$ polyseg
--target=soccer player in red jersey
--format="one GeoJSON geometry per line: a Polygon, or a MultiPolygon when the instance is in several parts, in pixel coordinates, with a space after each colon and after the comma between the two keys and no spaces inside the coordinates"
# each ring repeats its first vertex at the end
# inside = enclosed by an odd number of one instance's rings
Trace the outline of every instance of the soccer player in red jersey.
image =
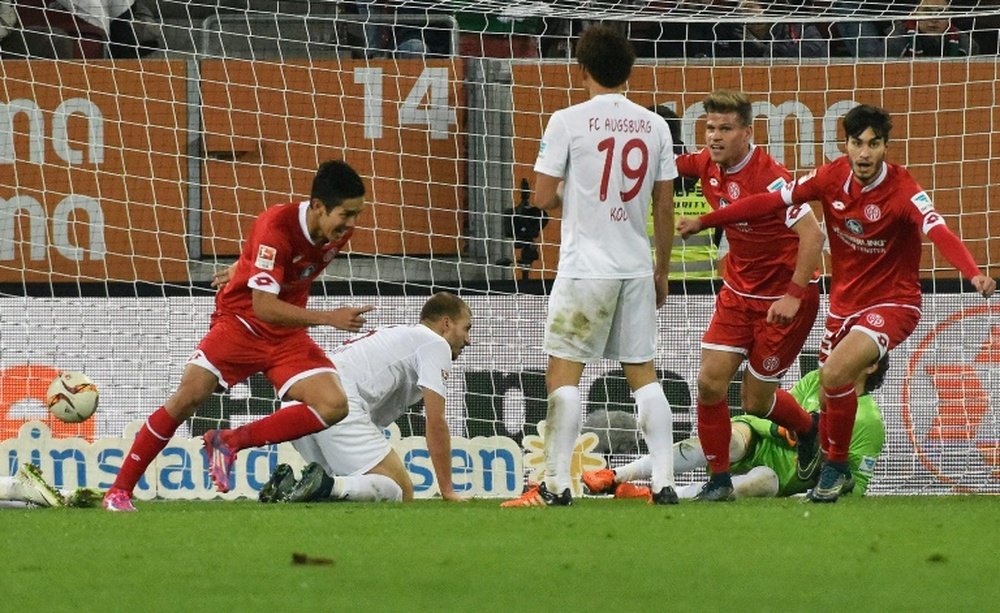
{"type": "Polygon", "coordinates": [[[813,502],[833,502],[853,486],[846,460],[858,402],[852,383],[864,368],[906,339],[914,331],[921,314],[920,264],[922,231],[985,298],[996,290],[995,280],[981,273],[971,254],[935,210],[931,199],[904,167],[885,161],[891,126],[890,115],[881,108],[861,104],[847,113],[843,120],[848,155],[824,165],[776,193],[754,196],[696,219],[681,219],[677,227],[682,236],[713,226],[750,220],[766,212],[817,200],[822,204],[831,253],[832,270],[830,309],[820,355],[824,406],[819,435],[826,458],[817,486],[808,495],[813,502]]]}
{"type": "MultiPolygon", "coordinates": [[[[735,499],[730,472],[731,423],[727,395],[730,382],[744,359],[748,362],[742,382],[743,408],[748,413],[766,418],[798,434],[800,447],[808,457],[815,456],[817,429],[811,416],[779,384],[780,378],[792,366],[815,321],[820,301],[816,273],[822,254],[824,236],[809,205],[767,212],[745,223],[725,227],[729,249],[722,288],[717,296],[715,313],[703,337],[698,386],[697,413],[698,434],[712,474],[696,498],[711,501],[726,501],[735,499]]],[[[779,191],[790,179],[789,172],[763,149],[753,145],[752,106],[745,94],[721,90],[706,97],[706,147],[699,152],[677,156],[676,162],[680,175],[700,178],[703,193],[713,209],[723,208],[744,195],[779,191]]]]}
{"type": "Polygon", "coordinates": [[[203,436],[212,478],[220,492],[229,491],[231,467],[240,449],[291,440],[319,431],[343,419],[348,414],[347,400],[331,361],[305,330],[308,326],[325,325],[356,332],[366,323],[363,315],[374,307],[347,307],[326,311],[306,309],[310,286],[348,241],[364,205],[365,188],[359,175],[344,161],[327,161],[316,171],[310,199],[271,207],[258,218],[225,287],[218,293],[210,328],[185,367],[180,384],[168,400],[149,417],[137,435],[113,485],[104,498],[103,507],[111,511],[135,511],[130,497],[137,481],[179,427],[218,387],[228,388],[257,372],[263,372],[278,390],[278,397],[298,404],[287,405],[272,414],[234,430],[210,430],[203,436]]]}

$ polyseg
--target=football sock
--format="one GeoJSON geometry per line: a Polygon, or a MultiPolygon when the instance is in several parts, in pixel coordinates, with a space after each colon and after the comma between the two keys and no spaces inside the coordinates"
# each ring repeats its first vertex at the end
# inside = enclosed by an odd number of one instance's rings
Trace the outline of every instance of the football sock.
{"type": "Polygon", "coordinates": [[[707,465],[707,461],[699,439],[697,438],[689,438],[676,443],[673,447],[674,468],[675,474],[681,474],[698,468],[702,468],[707,465]]]}
{"type": "Polygon", "coordinates": [[[664,486],[675,486],[674,471],[672,411],[659,380],[635,390],[634,396],[638,411],[638,423],[647,445],[651,460],[651,489],[658,493],[664,486]]]}
{"type": "Polygon", "coordinates": [[[373,502],[382,501],[398,502],[402,501],[403,493],[401,487],[393,480],[385,475],[377,474],[364,474],[351,476],[335,477],[330,497],[334,499],[356,501],[369,501],[373,502]]]}
{"type": "Polygon", "coordinates": [[[651,458],[648,454],[642,456],[634,461],[614,469],[615,479],[616,483],[628,482],[641,479],[649,479],[652,473],[652,462],[651,458]]]}
{"type": "Polygon", "coordinates": [[[163,449],[182,422],[176,421],[162,406],[150,415],[136,436],[113,484],[113,488],[122,489],[131,493],[148,466],[163,449]]]}
{"type": "Polygon", "coordinates": [[[580,428],[580,392],[578,386],[562,386],[551,393],[548,397],[548,408],[544,435],[545,443],[545,480],[547,488],[554,493],[559,493],[570,487],[570,471],[572,458],[580,428]]]}
{"type": "Polygon", "coordinates": [[[808,434],[813,425],[811,417],[799,404],[793,396],[783,389],[778,388],[775,393],[774,401],[771,410],[765,417],[775,423],[799,434],[808,434]]]}
{"type": "Polygon", "coordinates": [[[724,399],[714,404],[706,404],[699,400],[697,404],[697,429],[707,463],[712,473],[727,473],[730,468],[730,460],[729,455],[731,436],[731,425],[727,400],[724,399]]]}
{"type": "Polygon", "coordinates": [[[294,440],[323,430],[328,427],[324,420],[311,408],[304,404],[298,403],[283,407],[271,414],[248,424],[224,433],[224,440],[234,452],[243,449],[294,440]]]}
{"type": "Polygon", "coordinates": [[[701,482],[696,482],[675,488],[679,499],[694,499],[700,491],[704,484],[701,482]]]}
{"type": "Polygon", "coordinates": [[[829,462],[847,462],[850,443],[857,411],[857,397],[853,383],[836,388],[823,387],[826,411],[823,419],[827,422],[825,426],[827,440],[826,444],[827,458],[829,462]]]}
{"type": "Polygon", "coordinates": [[[773,497],[777,495],[779,487],[778,477],[774,470],[766,466],[756,466],[745,474],[732,476],[732,481],[735,493],[738,498],[761,497],[773,497]]]}

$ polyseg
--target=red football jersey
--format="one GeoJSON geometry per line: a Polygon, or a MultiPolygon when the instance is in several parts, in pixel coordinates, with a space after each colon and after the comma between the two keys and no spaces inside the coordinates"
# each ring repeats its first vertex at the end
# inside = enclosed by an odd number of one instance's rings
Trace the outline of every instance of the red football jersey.
{"type": "Polygon", "coordinates": [[[252,305],[252,290],[258,290],[276,294],[282,301],[305,308],[309,296],[311,284],[348,241],[352,233],[350,228],[337,243],[314,244],[307,233],[306,217],[309,201],[274,206],[268,209],[254,222],[249,238],[244,245],[231,280],[216,296],[216,310],[212,318],[225,314],[238,316],[254,333],[267,338],[282,338],[302,329],[264,323],[255,317],[252,305]]]}
{"type": "MultiPolygon", "coordinates": [[[[794,272],[798,248],[798,236],[790,228],[803,216],[810,212],[808,207],[791,207],[759,220],[725,226],[725,234],[730,246],[724,277],[725,283],[737,293],[750,297],[778,298],[784,295],[794,272]]],[[[723,208],[742,197],[760,193],[777,191],[785,187],[790,179],[788,171],[762,148],[754,146],[746,158],[734,167],[725,169],[711,159],[709,149],[703,149],[697,153],[678,155],[676,162],[679,174],[700,179],[704,196],[713,209],[723,208]]]]}
{"type": "Polygon", "coordinates": [[[830,312],[838,316],[846,317],[876,304],[921,305],[919,273],[922,245],[921,232],[925,233],[945,222],[935,211],[931,199],[904,167],[884,162],[880,175],[866,187],[853,180],[849,159],[844,156],[795,181],[781,192],[787,204],[819,200],[822,204],[831,253],[832,279],[830,294],[830,312]]]}

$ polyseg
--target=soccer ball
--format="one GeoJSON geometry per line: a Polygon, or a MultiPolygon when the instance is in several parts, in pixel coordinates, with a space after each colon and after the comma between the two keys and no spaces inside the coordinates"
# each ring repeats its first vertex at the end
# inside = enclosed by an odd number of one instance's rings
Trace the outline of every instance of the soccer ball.
{"type": "Polygon", "coordinates": [[[69,423],[77,423],[85,421],[97,410],[99,398],[99,393],[97,388],[88,376],[81,372],[67,371],[61,373],[50,385],[47,392],[47,405],[52,414],[61,421],[69,423]]]}

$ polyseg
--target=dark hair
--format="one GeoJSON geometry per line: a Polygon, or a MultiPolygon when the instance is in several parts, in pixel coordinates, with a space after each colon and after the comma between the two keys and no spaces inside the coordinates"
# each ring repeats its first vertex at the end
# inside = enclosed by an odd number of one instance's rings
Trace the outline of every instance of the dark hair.
{"type": "Polygon", "coordinates": [[[706,113],[735,113],[744,127],[752,125],[753,119],[752,104],[744,93],[725,90],[718,90],[708,95],[703,102],[706,113]]]}
{"type": "Polygon", "coordinates": [[[455,319],[459,318],[466,314],[471,314],[471,310],[467,304],[460,298],[454,294],[447,292],[438,292],[431,296],[425,303],[420,312],[420,321],[435,322],[446,316],[455,319]]]}
{"type": "Polygon", "coordinates": [[[877,363],[878,368],[867,376],[864,388],[864,394],[868,394],[878,389],[883,385],[889,366],[889,357],[887,352],[877,363]]]}
{"type": "Polygon", "coordinates": [[[615,88],[626,82],[630,75],[635,58],[635,52],[630,42],[616,29],[603,25],[593,25],[586,29],[580,37],[576,46],[576,55],[578,63],[584,68],[597,83],[606,88],[615,88]]]}
{"type": "Polygon", "coordinates": [[[871,128],[876,136],[887,143],[889,139],[892,123],[889,113],[881,108],[863,104],[853,108],[843,117],[843,125],[846,137],[858,138],[866,129],[871,128]]]}
{"type": "Polygon", "coordinates": [[[351,166],[342,160],[329,160],[320,165],[313,180],[311,198],[321,200],[328,212],[339,206],[346,200],[365,196],[365,188],[361,178],[351,166]]]}
{"type": "Polygon", "coordinates": [[[678,115],[669,107],[665,105],[655,105],[647,108],[652,111],[664,119],[668,126],[674,147],[674,153],[679,155],[684,152],[683,142],[681,136],[681,124],[678,115]]]}

